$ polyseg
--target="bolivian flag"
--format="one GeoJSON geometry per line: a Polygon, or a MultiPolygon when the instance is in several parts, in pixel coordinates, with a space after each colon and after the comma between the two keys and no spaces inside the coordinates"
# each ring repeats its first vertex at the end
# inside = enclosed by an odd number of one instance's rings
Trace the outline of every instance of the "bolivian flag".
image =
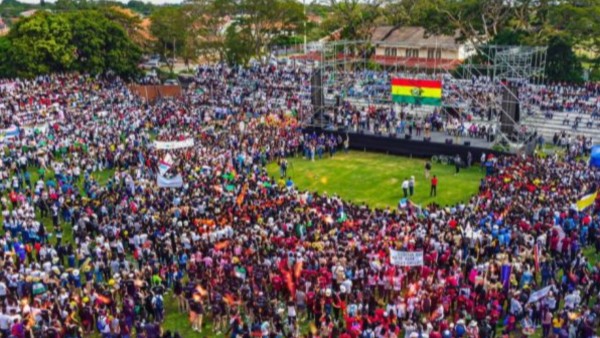
{"type": "Polygon", "coordinates": [[[396,78],[392,80],[392,100],[397,103],[414,104],[429,105],[440,106],[442,99],[442,84],[440,80],[428,80],[410,79],[396,78]]]}

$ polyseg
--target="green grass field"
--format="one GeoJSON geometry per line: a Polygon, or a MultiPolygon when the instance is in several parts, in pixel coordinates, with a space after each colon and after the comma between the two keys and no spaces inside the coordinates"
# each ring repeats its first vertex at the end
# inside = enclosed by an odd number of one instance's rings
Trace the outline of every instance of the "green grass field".
{"type": "MultiPolygon", "coordinates": [[[[332,158],[326,158],[312,162],[302,158],[290,159],[288,173],[297,187],[301,190],[317,191],[321,193],[336,194],[345,199],[357,203],[366,203],[373,207],[383,208],[388,206],[395,207],[403,196],[401,185],[403,180],[412,176],[416,178],[415,192],[412,201],[418,204],[425,205],[436,203],[443,206],[467,201],[477,190],[483,174],[478,166],[467,169],[461,169],[459,174],[455,176],[455,166],[449,165],[433,164],[431,174],[437,176],[439,180],[437,197],[430,197],[430,180],[426,180],[424,176],[425,159],[419,159],[363,152],[354,151],[346,154],[338,153],[332,158]]],[[[279,169],[277,164],[273,163],[268,166],[269,174],[279,179],[279,169]]]]}

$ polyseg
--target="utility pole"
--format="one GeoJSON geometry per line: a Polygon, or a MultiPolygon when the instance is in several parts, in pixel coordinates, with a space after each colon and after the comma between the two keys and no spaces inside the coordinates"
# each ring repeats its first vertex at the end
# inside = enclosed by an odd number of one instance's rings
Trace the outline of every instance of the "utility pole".
{"type": "Polygon", "coordinates": [[[173,38],[173,54],[172,67],[174,73],[174,69],[176,57],[176,40],[177,39],[173,38]]]}
{"type": "Polygon", "coordinates": [[[307,40],[306,23],[307,19],[306,14],[306,0],[303,0],[304,19],[303,25],[304,31],[304,43],[303,50],[305,56],[307,53],[307,40]]]}

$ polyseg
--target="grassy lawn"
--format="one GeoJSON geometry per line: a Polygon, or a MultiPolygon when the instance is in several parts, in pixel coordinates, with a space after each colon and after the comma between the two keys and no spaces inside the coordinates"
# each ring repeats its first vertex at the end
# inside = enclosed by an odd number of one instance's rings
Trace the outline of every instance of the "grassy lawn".
{"type": "MultiPolygon", "coordinates": [[[[336,194],[345,199],[358,203],[364,202],[373,207],[395,207],[403,196],[401,185],[403,180],[412,176],[416,178],[415,193],[412,199],[417,204],[427,205],[434,202],[443,206],[460,202],[466,202],[471,196],[477,192],[480,180],[484,176],[479,167],[463,169],[456,176],[454,166],[450,165],[433,164],[431,174],[437,176],[439,180],[437,197],[429,197],[430,187],[430,181],[425,179],[424,174],[425,160],[365,152],[352,151],[347,154],[339,153],[332,158],[326,158],[312,162],[302,158],[289,159],[288,174],[299,189],[336,194]]],[[[273,163],[268,166],[269,174],[275,177],[279,177],[279,169],[277,164],[273,163]]]]}

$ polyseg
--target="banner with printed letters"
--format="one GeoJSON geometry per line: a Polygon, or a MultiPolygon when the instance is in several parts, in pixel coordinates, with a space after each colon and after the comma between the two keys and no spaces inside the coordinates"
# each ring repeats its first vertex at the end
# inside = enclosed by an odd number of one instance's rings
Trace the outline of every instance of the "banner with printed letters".
{"type": "Polygon", "coordinates": [[[422,266],[424,260],[423,251],[412,252],[404,251],[399,251],[390,249],[390,261],[392,265],[409,267],[422,266]]]}
{"type": "Polygon", "coordinates": [[[181,141],[154,141],[154,146],[156,149],[163,150],[169,150],[186,148],[195,146],[194,145],[194,140],[193,138],[189,138],[181,141]]]}

